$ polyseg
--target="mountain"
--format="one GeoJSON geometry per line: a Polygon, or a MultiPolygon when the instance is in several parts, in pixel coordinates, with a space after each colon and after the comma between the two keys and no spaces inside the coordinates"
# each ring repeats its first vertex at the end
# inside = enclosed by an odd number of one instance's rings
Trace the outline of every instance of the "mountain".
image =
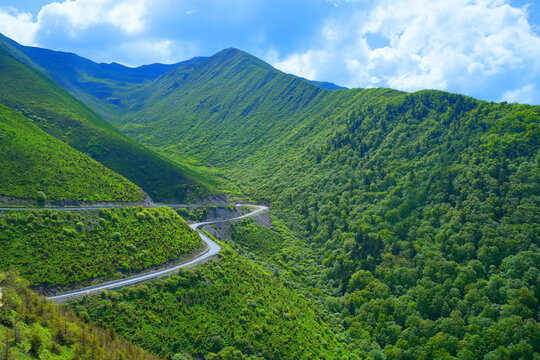
{"type": "Polygon", "coordinates": [[[144,197],[142,190],[126,179],[110,170],[91,158],[75,150],[66,144],[46,133],[21,114],[0,104],[0,162],[2,166],[0,173],[0,194],[13,198],[20,198],[32,201],[43,191],[48,201],[88,202],[93,203],[108,201],[125,202],[143,201],[144,197]]]}
{"type": "MultiPolygon", "coordinates": [[[[330,90],[348,90],[348,88],[329,82],[324,82],[311,80],[301,77],[297,76],[299,78],[310,83],[323,89],[330,90]]],[[[292,74],[290,74],[294,76],[296,75],[292,74]]]]}
{"type": "Polygon", "coordinates": [[[106,64],[98,64],[75,54],[34,47],[23,46],[0,34],[0,44],[13,56],[19,61],[32,68],[44,73],[68,90],[85,103],[100,109],[99,113],[107,117],[114,115],[107,112],[113,108],[105,106],[109,103],[121,107],[120,101],[117,94],[125,95],[137,88],[147,84],[170,69],[174,65],[155,64],[147,65],[136,68],[130,68],[116,63],[106,64]]]}
{"type": "MultiPolygon", "coordinates": [[[[274,277],[287,280],[287,286],[311,297],[333,315],[329,318],[344,329],[330,335],[347,343],[346,356],[372,359],[461,358],[532,358],[540,352],[538,337],[538,289],[540,209],[540,106],[491,103],[456,94],[430,90],[409,93],[388,89],[358,89],[329,91],[277,70],[259,59],[237,49],[227,49],[209,57],[177,65],[129,93],[117,90],[118,105],[100,100],[100,106],[117,107],[110,120],[122,130],[166,157],[191,166],[212,169],[251,197],[271,204],[273,223],[290,230],[269,235],[250,224],[233,231],[243,256],[275,268],[274,277]]],[[[133,305],[147,294],[160,299],[159,304],[143,304],[169,311],[168,321],[209,307],[226,308],[222,297],[231,293],[237,303],[249,301],[249,277],[234,253],[225,252],[220,262],[207,264],[191,275],[163,283],[166,294],[153,285],[112,299],[98,299],[77,305],[96,319],[106,313],[108,322],[127,333],[135,320],[140,330],[132,339],[146,346],[159,346],[159,340],[146,341],[156,330],[147,326],[146,314],[133,305]],[[191,289],[206,291],[207,297],[196,301],[191,289]],[[124,307],[131,308],[128,316],[117,319],[115,315],[124,307]],[[179,298],[183,307],[175,306],[179,298]]],[[[288,354],[255,352],[242,339],[273,339],[274,328],[258,329],[239,322],[241,316],[233,316],[215,324],[211,318],[201,322],[216,333],[215,343],[225,345],[228,352],[238,351],[270,358],[288,354]]],[[[171,326],[194,339],[193,354],[214,350],[205,328],[199,332],[176,323],[171,326]]],[[[270,305],[262,302],[258,315],[272,320],[270,305]]],[[[172,340],[177,335],[163,331],[158,334],[172,340]]],[[[166,340],[167,354],[178,351],[166,340]]],[[[281,301],[285,293],[270,295],[281,301]]],[[[328,353],[319,347],[315,355],[328,353]]],[[[310,357],[307,351],[297,357],[310,357]]]]}
{"type": "Polygon", "coordinates": [[[6,106],[21,112],[46,132],[89,156],[138,185],[156,201],[182,201],[195,200],[210,194],[208,187],[192,177],[189,170],[141,145],[123,134],[89,108],[44,74],[25,65],[14,58],[4,47],[0,45],[0,77],[2,85],[0,89],[0,102],[6,106]]]}
{"type": "Polygon", "coordinates": [[[471,358],[511,356],[518,357],[540,351],[535,339],[538,292],[535,273],[540,266],[538,242],[540,179],[539,164],[540,106],[482,102],[465,96],[430,90],[408,93],[387,89],[360,89],[328,91],[281,72],[249,54],[229,48],[209,58],[170,70],[126,99],[126,112],[116,123],[125,132],[173,159],[187,157],[210,163],[252,197],[272,203],[273,213],[293,230],[298,239],[314,249],[318,264],[314,288],[325,289],[331,285],[327,306],[339,313],[350,339],[361,354],[394,358],[428,358],[435,355],[471,358]],[[524,336],[502,336],[511,327],[524,336]],[[485,340],[476,343],[475,335],[485,340]]]}
{"type": "MultiPolygon", "coordinates": [[[[220,125],[223,112],[210,104],[217,101],[214,95],[224,102],[221,107],[227,111],[231,120],[255,116],[258,120],[258,130],[252,139],[240,140],[250,146],[244,154],[235,152],[231,157],[243,158],[261,143],[257,141],[261,134],[267,131],[288,132],[297,130],[294,123],[274,129],[268,129],[276,122],[261,121],[285,92],[292,98],[302,98],[303,105],[292,102],[279,111],[280,116],[299,120],[303,117],[319,118],[333,112],[333,107],[327,107],[323,116],[321,106],[314,110],[308,105],[321,103],[320,98],[328,96],[324,88],[336,88],[325,83],[318,83],[315,87],[307,80],[288,75],[276,70],[259,59],[237,49],[228,49],[208,58],[195,58],[178,64],[161,66],[156,64],[138,68],[129,68],[116,64],[97,64],[72,54],[21,46],[9,40],[4,40],[5,46],[27,63],[34,64],[112,122],[120,126],[127,123],[123,129],[125,133],[138,137],[139,127],[145,128],[144,133],[154,132],[170,132],[159,147],[160,152],[194,170],[194,175],[219,188],[216,177],[200,164],[213,164],[217,159],[212,154],[218,153],[222,145],[219,141],[207,141],[208,137],[203,129],[210,126],[223,131],[219,140],[228,141],[224,146],[229,147],[240,138],[242,133],[250,133],[246,127],[252,126],[247,122],[230,126],[237,130],[232,132],[220,125]],[[190,157],[200,151],[190,149],[204,143],[204,156],[190,157]],[[192,122],[190,117],[195,113],[204,117],[203,121],[192,122]],[[182,157],[176,156],[177,152],[174,147],[186,147],[182,157]],[[226,70],[228,79],[223,79],[219,73],[226,70]],[[251,109],[262,108],[257,113],[249,114],[251,109]],[[235,100],[237,89],[241,95],[235,100]],[[173,145],[173,138],[178,141],[178,145],[173,145]],[[197,128],[192,130],[187,128],[193,125],[197,128]],[[183,95],[189,90],[189,96],[183,95]],[[196,112],[191,106],[197,106],[196,112]],[[220,89],[220,84],[226,85],[220,89]]],[[[143,136],[138,140],[146,141],[143,136]]]]}

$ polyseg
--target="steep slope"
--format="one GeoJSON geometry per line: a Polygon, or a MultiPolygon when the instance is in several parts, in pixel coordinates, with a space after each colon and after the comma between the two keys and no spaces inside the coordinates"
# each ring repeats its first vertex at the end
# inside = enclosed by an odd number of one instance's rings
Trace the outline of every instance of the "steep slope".
{"type": "Polygon", "coordinates": [[[34,286],[49,294],[54,293],[50,288],[56,290],[84,286],[96,280],[101,282],[142,272],[151,268],[163,266],[169,262],[178,262],[180,258],[198,254],[205,248],[200,238],[173,210],[167,207],[147,209],[133,207],[122,209],[107,209],[87,211],[14,211],[0,212],[0,252],[2,256],[0,270],[16,269],[34,286]]]}
{"type": "Polygon", "coordinates": [[[44,132],[21,114],[0,104],[0,161],[2,165],[0,171],[0,195],[16,198],[30,199],[34,200],[39,192],[43,192],[49,201],[67,201],[95,203],[105,201],[124,201],[129,202],[140,201],[144,200],[144,194],[137,186],[110,170],[91,158],[75,150],[69,146],[44,132]]]}
{"type": "Polygon", "coordinates": [[[29,118],[46,132],[86,154],[135,183],[149,194],[155,201],[178,201],[193,200],[209,193],[205,186],[194,180],[177,164],[161,156],[123,135],[112,126],[54,82],[44,75],[33,70],[14,59],[4,48],[0,46],[0,103],[19,111],[29,118]]]}
{"type": "Polygon", "coordinates": [[[147,65],[136,68],[130,68],[116,63],[106,64],[99,64],[72,53],[61,52],[40,48],[23,46],[0,34],[0,44],[6,49],[18,60],[25,64],[46,74],[73,94],[79,99],[107,118],[113,118],[120,115],[123,107],[122,99],[134,90],[147,84],[162,74],[171,69],[174,65],[155,64],[147,65]]]}
{"type": "Polygon", "coordinates": [[[331,119],[352,104],[357,90],[349,92],[324,90],[295,77],[283,73],[251,55],[235,49],[227,49],[209,58],[177,67],[157,79],[150,85],[137,91],[126,101],[130,106],[118,125],[125,132],[176,160],[193,159],[193,163],[207,163],[224,171],[227,177],[236,180],[242,177],[269,173],[268,158],[275,160],[283,167],[288,166],[284,153],[293,154],[300,150],[315,146],[332,133],[331,119]]]}
{"type": "Polygon", "coordinates": [[[328,323],[323,309],[314,302],[306,299],[286,287],[276,278],[252,262],[241,258],[225,244],[218,261],[212,261],[191,270],[185,270],[170,278],[108,294],[102,297],[85,297],[69,305],[79,313],[88,314],[91,319],[101,321],[114,329],[118,333],[146,349],[167,357],[177,353],[186,353],[198,358],[215,359],[333,359],[350,358],[345,342],[337,340],[332,325],[328,323]]]}
{"type": "Polygon", "coordinates": [[[70,359],[74,358],[83,359],[141,359],[148,360],[161,358],[137,346],[117,337],[113,330],[103,328],[94,323],[90,323],[85,319],[78,317],[71,311],[38,297],[33,291],[29,290],[27,282],[12,272],[0,272],[0,342],[2,359],[70,359]]]}

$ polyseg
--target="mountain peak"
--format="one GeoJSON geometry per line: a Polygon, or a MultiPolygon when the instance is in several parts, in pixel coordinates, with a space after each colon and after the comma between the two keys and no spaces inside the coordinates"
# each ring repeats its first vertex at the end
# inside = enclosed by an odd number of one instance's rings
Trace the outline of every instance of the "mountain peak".
{"type": "Polygon", "coordinates": [[[209,62],[219,66],[226,66],[230,68],[243,69],[249,68],[254,66],[269,71],[274,72],[278,71],[269,64],[253,55],[241,50],[234,48],[227,48],[220,51],[212,56],[208,58],[209,62]]]}

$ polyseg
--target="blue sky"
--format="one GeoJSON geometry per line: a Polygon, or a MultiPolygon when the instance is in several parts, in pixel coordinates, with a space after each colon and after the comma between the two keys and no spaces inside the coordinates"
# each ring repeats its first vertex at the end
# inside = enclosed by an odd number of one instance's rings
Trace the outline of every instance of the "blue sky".
{"type": "Polygon", "coordinates": [[[389,87],[407,91],[431,88],[460,93],[487,100],[540,104],[540,5],[539,1],[513,0],[334,0],[75,0],[68,1],[0,0],[0,32],[23,44],[73,52],[98,62],[117,62],[131,66],[157,62],[172,63],[198,56],[208,56],[226,47],[237,47],[261,58],[281,70],[315,80],[330,81],[349,87],[389,87]]]}

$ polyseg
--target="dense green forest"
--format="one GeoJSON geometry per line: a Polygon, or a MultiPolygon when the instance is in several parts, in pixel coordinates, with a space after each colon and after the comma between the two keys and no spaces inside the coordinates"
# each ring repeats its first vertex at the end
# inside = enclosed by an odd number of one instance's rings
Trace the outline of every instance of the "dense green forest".
{"type": "Polygon", "coordinates": [[[122,339],[118,338],[114,330],[101,328],[75,315],[73,311],[47,301],[28,289],[28,283],[13,272],[0,272],[0,359],[4,360],[41,359],[90,359],[103,360],[126,359],[159,359],[159,357],[140,348],[122,339]]]}
{"type": "Polygon", "coordinates": [[[286,219],[295,232],[310,241],[324,270],[319,282],[333,284],[334,294],[326,298],[328,308],[341,314],[344,326],[359,348],[369,350],[375,342],[388,359],[445,357],[468,358],[531,358],[539,352],[538,297],[538,273],[540,254],[538,249],[540,176],[538,148],[540,123],[539,107],[484,103],[460,96],[428,91],[415,94],[395,96],[391,103],[368,104],[353,110],[342,119],[342,125],[329,140],[301,157],[286,172],[276,168],[276,177],[261,181],[270,185],[260,196],[274,197],[279,218],[286,219]]]}
{"type": "Polygon", "coordinates": [[[74,97],[44,74],[19,62],[9,51],[9,47],[5,39],[0,38],[0,82],[0,103],[20,112],[46,132],[76,149],[88,155],[110,169],[120,174],[140,187],[156,201],[166,202],[193,201],[210,194],[209,187],[190,175],[190,169],[182,167],[177,163],[157,154],[146,147],[124,135],[79,100],[74,97]]]}
{"type": "Polygon", "coordinates": [[[48,210],[0,212],[0,251],[3,255],[0,264],[0,270],[16,269],[35,287],[39,286],[44,290],[50,287],[69,287],[85,285],[96,279],[105,280],[140,272],[155,266],[161,266],[170,261],[177,261],[181,257],[200,252],[203,246],[199,237],[171,208],[145,208],[138,207],[122,209],[104,209],[97,211],[54,211],[48,210]]]}
{"type": "Polygon", "coordinates": [[[42,202],[64,200],[90,202],[94,203],[102,201],[142,201],[144,196],[140,188],[89,157],[75,150],[69,146],[44,132],[19,113],[0,104],[0,161],[2,168],[0,175],[0,194],[12,197],[41,200],[42,202]],[[41,199],[36,199],[41,191],[41,199]]]}

